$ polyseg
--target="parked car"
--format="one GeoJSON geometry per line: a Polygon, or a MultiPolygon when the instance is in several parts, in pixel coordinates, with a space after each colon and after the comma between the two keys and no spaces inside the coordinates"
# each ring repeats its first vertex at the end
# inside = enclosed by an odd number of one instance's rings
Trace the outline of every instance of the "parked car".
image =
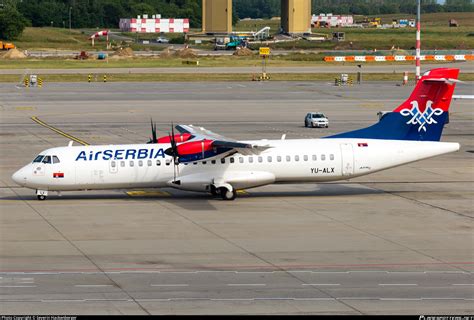
{"type": "Polygon", "coordinates": [[[329,122],[328,118],[322,113],[320,112],[312,112],[307,114],[304,121],[305,125],[305,127],[313,127],[324,128],[328,128],[329,122]]]}
{"type": "Polygon", "coordinates": [[[168,39],[163,37],[159,37],[157,40],[157,43],[169,43],[169,40],[168,39]]]}

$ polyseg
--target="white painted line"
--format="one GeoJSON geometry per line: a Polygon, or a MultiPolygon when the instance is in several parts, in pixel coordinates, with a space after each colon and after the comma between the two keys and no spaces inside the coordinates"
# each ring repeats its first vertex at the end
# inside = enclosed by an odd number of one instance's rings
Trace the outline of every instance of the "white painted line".
{"type": "Polygon", "coordinates": [[[410,283],[402,284],[390,283],[386,283],[384,284],[377,284],[380,286],[416,286],[419,284],[414,284],[410,283]]]}
{"type": "Polygon", "coordinates": [[[472,272],[458,271],[425,271],[425,273],[434,273],[451,274],[461,274],[470,273],[472,272]]]}
{"type": "Polygon", "coordinates": [[[73,285],[76,287],[111,287],[114,285],[100,284],[85,284],[81,285],[73,285]]]}
{"type": "Polygon", "coordinates": [[[347,274],[351,271],[310,271],[311,273],[320,274],[347,274]]]}
{"type": "Polygon", "coordinates": [[[149,286],[156,287],[186,287],[190,285],[188,284],[152,284],[149,286]]]}
{"type": "Polygon", "coordinates": [[[57,299],[49,299],[45,300],[41,300],[41,302],[54,302],[52,303],[57,302],[85,302],[85,300],[83,299],[68,299],[70,300],[64,299],[63,300],[57,299]]]}
{"type": "Polygon", "coordinates": [[[423,299],[419,298],[381,298],[378,300],[387,301],[420,301],[423,299]]]}
{"type": "Polygon", "coordinates": [[[256,284],[227,284],[227,286],[266,286],[266,284],[260,284],[254,283],[256,284]]]}
{"type": "Polygon", "coordinates": [[[425,300],[466,300],[463,298],[459,298],[451,297],[453,298],[448,297],[444,297],[436,298],[438,297],[429,298],[425,298],[423,297],[420,299],[425,300]]]}
{"type": "Polygon", "coordinates": [[[0,286],[0,288],[29,288],[38,287],[35,285],[2,285],[4,286],[0,286]]]}
{"type": "Polygon", "coordinates": [[[308,284],[304,283],[306,284],[302,284],[302,286],[338,286],[341,284],[322,284],[324,283],[316,284],[308,284]]]}
{"type": "Polygon", "coordinates": [[[461,284],[463,283],[459,284],[451,284],[454,286],[474,286],[474,283],[466,284],[461,284]]]}
{"type": "Polygon", "coordinates": [[[348,271],[348,273],[388,273],[388,271],[378,270],[351,270],[353,271],[348,271]]]}

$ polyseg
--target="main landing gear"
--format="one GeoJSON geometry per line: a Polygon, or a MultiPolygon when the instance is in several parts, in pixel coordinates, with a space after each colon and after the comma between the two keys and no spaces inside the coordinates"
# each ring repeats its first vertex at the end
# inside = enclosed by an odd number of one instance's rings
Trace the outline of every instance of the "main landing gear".
{"type": "Polygon", "coordinates": [[[223,200],[227,200],[230,201],[235,200],[237,194],[236,190],[231,187],[229,187],[233,189],[231,190],[227,187],[219,187],[217,188],[213,185],[211,185],[210,189],[210,193],[214,196],[216,197],[220,195],[223,200]]]}
{"type": "Polygon", "coordinates": [[[218,189],[220,189],[220,193],[223,200],[229,200],[227,201],[235,200],[237,193],[235,189],[230,190],[225,187],[222,187],[218,189]]]}
{"type": "Polygon", "coordinates": [[[48,191],[42,190],[36,190],[37,199],[41,201],[47,200],[46,199],[48,195],[48,191]]]}

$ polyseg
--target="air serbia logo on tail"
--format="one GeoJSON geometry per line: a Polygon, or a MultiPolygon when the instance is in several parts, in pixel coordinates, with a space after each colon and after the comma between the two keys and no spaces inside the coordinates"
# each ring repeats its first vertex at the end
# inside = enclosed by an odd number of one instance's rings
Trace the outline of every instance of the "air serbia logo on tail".
{"type": "Polygon", "coordinates": [[[410,102],[413,108],[409,109],[404,109],[400,111],[400,114],[406,117],[409,116],[413,117],[405,124],[413,124],[413,125],[417,124],[419,125],[418,129],[419,133],[422,130],[427,131],[426,125],[434,124],[438,123],[433,117],[434,115],[438,116],[443,114],[443,110],[439,108],[432,109],[433,101],[429,100],[426,103],[424,111],[420,111],[417,100],[410,102]]]}

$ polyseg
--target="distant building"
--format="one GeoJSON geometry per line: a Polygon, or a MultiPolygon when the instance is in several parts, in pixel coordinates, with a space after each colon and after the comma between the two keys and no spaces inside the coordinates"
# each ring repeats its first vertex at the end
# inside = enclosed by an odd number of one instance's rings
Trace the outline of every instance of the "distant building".
{"type": "Polygon", "coordinates": [[[189,32],[189,19],[185,18],[184,19],[168,18],[164,19],[159,15],[154,15],[150,18],[148,18],[148,15],[138,16],[135,18],[124,18],[120,19],[119,26],[120,30],[124,32],[151,33],[180,33],[189,32]]]}
{"type": "Polygon", "coordinates": [[[326,14],[313,15],[311,19],[311,25],[314,26],[325,26],[334,27],[338,26],[342,27],[349,26],[354,24],[354,21],[353,16],[333,15],[330,13],[326,14]]]}

